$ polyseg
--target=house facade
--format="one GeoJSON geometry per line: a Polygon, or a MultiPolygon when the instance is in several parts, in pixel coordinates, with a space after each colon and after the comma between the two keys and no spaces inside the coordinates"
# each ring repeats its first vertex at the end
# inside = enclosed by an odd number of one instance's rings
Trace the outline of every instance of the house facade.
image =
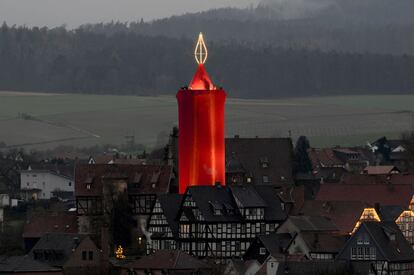
{"type": "MultiPolygon", "coordinates": [[[[271,234],[286,219],[287,215],[283,208],[277,190],[271,186],[248,186],[244,187],[238,186],[227,187],[217,186],[213,187],[207,186],[196,186],[188,188],[181,200],[180,206],[176,214],[174,223],[169,223],[170,228],[163,241],[166,242],[170,235],[175,239],[175,247],[193,256],[208,257],[219,259],[223,259],[242,256],[249,246],[252,240],[259,234],[271,234]]],[[[158,220],[151,216],[148,231],[154,233],[160,227],[153,224],[158,220]]],[[[147,252],[151,252],[157,248],[154,243],[157,239],[151,240],[147,243],[147,252]]],[[[161,216],[162,223],[168,220],[161,216]]],[[[160,215],[156,211],[155,215],[160,215]]]]}
{"type": "Polygon", "coordinates": [[[21,170],[20,175],[20,183],[21,195],[24,200],[29,200],[46,199],[50,199],[55,196],[55,193],[66,192],[72,194],[74,193],[75,187],[73,176],[72,176],[67,173],[60,173],[60,171],[56,169],[51,169],[47,168],[43,169],[33,169],[30,165],[27,170],[21,170]]]}
{"type": "Polygon", "coordinates": [[[347,242],[339,254],[338,259],[352,262],[354,269],[365,274],[377,274],[381,275],[390,274],[413,274],[414,270],[414,253],[409,242],[404,237],[396,224],[392,222],[379,222],[372,221],[368,222],[362,222],[347,242]]]}

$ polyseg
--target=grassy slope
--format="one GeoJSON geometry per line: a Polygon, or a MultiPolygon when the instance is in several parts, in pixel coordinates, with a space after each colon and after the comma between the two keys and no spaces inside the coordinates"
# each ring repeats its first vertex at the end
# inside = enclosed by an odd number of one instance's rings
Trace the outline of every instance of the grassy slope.
{"type": "MultiPolygon", "coordinates": [[[[152,147],[158,138],[165,142],[168,132],[176,122],[177,114],[176,102],[174,97],[99,96],[93,95],[36,95],[0,94],[0,139],[9,145],[33,143],[45,143],[27,147],[46,148],[60,144],[71,144],[81,146],[103,143],[123,143],[125,135],[136,135],[136,143],[143,143],[152,147]],[[27,113],[39,120],[24,120],[17,118],[18,113],[27,113]]],[[[226,124],[228,137],[238,133],[242,136],[287,136],[290,130],[293,137],[304,134],[310,137],[312,144],[317,146],[341,144],[345,145],[362,144],[381,135],[390,135],[397,137],[401,131],[409,130],[413,125],[411,111],[414,111],[414,96],[361,96],[305,98],[274,100],[247,100],[229,99],[226,108],[226,124]]]]}

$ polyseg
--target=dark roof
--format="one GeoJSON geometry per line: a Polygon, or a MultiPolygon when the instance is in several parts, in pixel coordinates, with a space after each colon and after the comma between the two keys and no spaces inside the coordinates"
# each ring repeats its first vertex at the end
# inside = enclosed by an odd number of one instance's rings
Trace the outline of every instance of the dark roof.
{"type": "Polygon", "coordinates": [[[325,274],[345,274],[346,271],[348,271],[346,262],[340,261],[286,261],[280,263],[279,267],[276,274],[279,275],[304,275],[325,274]]]}
{"type": "Polygon", "coordinates": [[[263,184],[282,185],[293,182],[293,146],[290,138],[242,138],[237,137],[233,138],[226,138],[226,158],[228,165],[238,159],[238,166],[246,170],[247,174],[251,176],[254,184],[263,184]],[[263,176],[267,176],[269,180],[269,183],[263,183],[263,176]],[[266,162],[267,168],[263,168],[263,162],[266,162]]]}
{"type": "MultiPolygon", "coordinates": [[[[414,250],[412,249],[410,244],[405,238],[398,227],[394,222],[363,222],[361,226],[365,227],[367,231],[374,240],[379,247],[380,251],[387,260],[391,262],[408,261],[414,261],[414,250]],[[395,234],[395,240],[390,240],[389,234],[395,234]]],[[[357,236],[357,233],[353,234],[357,236]]],[[[358,228],[357,232],[360,230],[358,228]]]]}
{"type": "Polygon", "coordinates": [[[274,257],[281,256],[279,255],[284,254],[289,245],[292,240],[292,236],[288,233],[270,233],[272,234],[264,235],[260,235],[257,237],[270,254],[274,257]]]}
{"type": "Polygon", "coordinates": [[[328,219],[324,217],[316,216],[291,216],[287,219],[293,224],[297,227],[300,232],[312,231],[337,231],[338,229],[334,223],[328,219]]]}
{"type": "Polygon", "coordinates": [[[380,206],[378,210],[377,208],[377,212],[380,217],[381,221],[384,221],[395,222],[397,218],[401,215],[402,212],[406,210],[406,208],[401,206],[397,206],[390,205],[386,206],[380,206]]]}
{"type": "Polygon", "coordinates": [[[24,256],[10,256],[12,257],[4,256],[0,256],[0,273],[6,272],[10,272],[10,274],[21,272],[40,272],[44,273],[53,272],[58,272],[62,269],[47,265],[47,264],[39,262],[35,260],[29,255],[24,256]]]}
{"type": "Polygon", "coordinates": [[[182,195],[174,194],[164,194],[158,196],[158,200],[160,203],[163,212],[171,229],[174,236],[178,236],[179,229],[179,225],[177,220],[176,218],[178,214],[183,196],[182,195]]]}
{"type": "Polygon", "coordinates": [[[48,212],[46,213],[37,213],[32,215],[26,222],[24,226],[23,237],[26,238],[40,238],[47,233],[64,233],[75,234],[78,232],[77,217],[76,213],[62,212],[48,212]]]}
{"type": "Polygon", "coordinates": [[[387,183],[392,184],[407,184],[414,185],[414,174],[408,174],[404,173],[385,175],[378,175],[356,174],[352,174],[348,173],[344,174],[341,180],[341,183],[348,184],[383,184],[387,183]]]}
{"type": "Polygon", "coordinates": [[[103,191],[103,183],[105,180],[118,179],[124,179],[128,184],[128,193],[145,194],[161,194],[169,192],[169,187],[172,176],[172,167],[167,165],[143,165],[121,164],[94,164],[92,165],[77,165],[75,173],[75,196],[101,196],[103,191]],[[86,188],[89,183],[90,185],[90,189],[86,188]],[[139,177],[140,182],[136,182],[139,177]]]}
{"type": "MultiPolygon", "coordinates": [[[[211,202],[217,201],[223,204],[225,203],[232,206],[234,209],[238,209],[228,187],[223,187],[219,186],[215,187],[211,186],[192,186],[187,189],[191,195],[193,200],[196,204],[203,216],[206,221],[240,221],[241,217],[239,212],[237,210],[234,214],[230,214],[225,211],[222,212],[222,215],[214,215],[212,208],[211,202]]],[[[191,219],[192,217],[187,214],[191,213],[186,213],[187,218],[191,219]]]]}
{"type": "Polygon", "coordinates": [[[257,192],[254,187],[250,185],[251,186],[231,186],[229,187],[234,197],[239,204],[240,202],[240,206],[244,208],[255,207],[266,207],[267,205],[261,197],[257,192]]]}
{"type": "MultiPolygon", "coordinates": [[[[188,188],[187,192],[191,195],[193,200],[201,212],[205,220],[210,222],[217,221],[226,221],[230,222],[235,221],[240,221],[242,218],[238,210],[239,208],[234,198],[237,198],[243,202],[248,207],[264,207],[264,216],[265,220],[280,221],[285,220],[287,216],[286,212],[282,209],[281,202],[276,189],[272,186],[254,186],[244,187],[202,186],[193,186],[188,188]],[[222,211],[222,215],[214,215],[213,208],[215,204],[219,204],[227,211],[222,211]],[[229,213],[226,209],[231,208],[235,209],[234,213],[229,213]]],[[[193,218],[191,212],[184,212],[189,219],[193,218]]]]}
{"type": "Polygon", "coordinates": [[[60,253],[61,257],[47,260],[51,265],[56,266],[63,266],[66,261],[68,260],[74,249],[76,249],[81,242],[87,237],[87,235],[75,234],[58,234],[55,233],[51,234],[46,234],[42,237],[40,239],[35,245],[29,253],[32,257],[38,251],[42,251],[46,250],[53,251],[60,253]]]}
{"type": "Polygon", "coordinates": [[[229,157],[230,158],[226,160],[226,173],[245,173],[247,172],[245,168],[243,166],[240,160],[233,154],[233,155],[229,157]]]}
{"type": "Polygon", "coordinates": [[[325,201],[360,201],[368,203],[372,205],[378,203],[382,205],[399,205],[404,207],[408,207],[414,192],[414,188],[412,185],[404,184],[344,184],[335,183],[331,184],[324,184],[320,186],[320,189],[315,198],[316,200],[325,201]]]}
{"type": "Polygon", "coordinates": [[[202,261],[179,250],[157,250],[154,254],[143,257],[133,262],[126,265],[127,268],[132,269],[136,269],[140,270],[144,269],[163,270],[192,270],[209,269],[213,269],[210,265],[202,261]]]}
{"type": "Polygon", "coordinates": [[[265,203],[267,206],[265,209],[265,220],[285,220],[287,217],[287,212],[282,209],[281,204],[282,203],[277,189],[272,186],[256,186],[254,187],[259,195],[265,203]]]}
{"type": "Polygon", "coordinates": [[[72,179],[74,178],[74,163],[56,164],[58,163],[32,163],[27,166],[27,170],[22,170],[25,172],[31,172],[29,171],[36,172],[48,172],[61,176],[72,179]]]}
{"type": "Polygon", "coordinates": [[[367,207],[373,207],[366,203],[359,201],[319,201],[307,200],[297,214],[303,215],[318,216],[325,217],[329,219],[336,225],[339,230],[341,234],[349,234],[353,230],[363,211],[367,207]]]}
{"type": "Polygon", "coordinates": [[[330,233],[324,232],[301,232],[300,235],[308,246],[310,252],[319,253],[338,253],[342,248],[347,240],[347,236],[340,236],[334,235],[330,233]]]}

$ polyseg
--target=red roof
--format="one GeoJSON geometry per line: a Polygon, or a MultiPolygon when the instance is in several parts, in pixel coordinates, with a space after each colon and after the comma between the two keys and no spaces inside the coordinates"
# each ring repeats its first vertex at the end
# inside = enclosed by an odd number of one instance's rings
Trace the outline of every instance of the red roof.
{"type": "Polygon", "coordinates": [[[386,165],[388,166],[367,166],[363,171],[363,173],[370,175],[387,175],[393,173],[391,172],[395,172],[398,173],[399,171],[396,167],[391,165],[386,165]]]}
{"type": "Polygon", "coordinates": [[[215,89],[213,84],[203,64],[199,64],[196,72],[192,80],[189,85],[189,89],[192,90],[213,90],[215,89]]]}
{"type": "Polygon", "coordinates": [[[340,159],[335,156],[334,149],[330,148],[323,148],[319,149],[313,148],[308,150],[308,154],[314,168],[321,167],[332,167],[343,166],[344,164],[340,159]]]}
{"type": "Polygon", "coordinates": [[[161,194],[169,192],[169,186],[172,176],[172,166],[164,165],[144,165],[122,164],[85,164],[76,166],[75,175],[75,196],[101,196],[103,191],[103,182],[113,180],[123,180],[127,182],[128,186],[128,193],[147,194],[161,194]]]}
{"type": "Polygon", "coordinates": [[[378,175],[356,174],[345,173],[340,181],[344,184],[384,184],[388,183],[395,184],[409,184],[414,185],[414,174],[402,174],[378,175]]]}
{"type": "Polygon", "coordinates": [[[25,238],[40,238],[48,233],[55,233],[76,234],[78,233],[77,218],[76,213],[62,212],[44,213],[36,214],[32,215],[24,225],[23,236],[25,238]]]}
{"type": "Polygon", "coordinates": [[[192,270],[207,269],[211,269],[211,266],[195,257],[189,255],[179,250],[157,250],[154,254],[146,256],[133,262],[128,264],[127,267],[132,269],[167,270],[192,270]]]}
{"type": "Polygon", "coordinates": [[[414,190],[413,185],[407,184],[338,184],[322,184],[318,193],[316,196],[315,200],[324,201],[359,201],[368,203],[372,205],[378,203],[382,205],[397,205],[405,207],[408,207],[413,196],[414,190]]]}

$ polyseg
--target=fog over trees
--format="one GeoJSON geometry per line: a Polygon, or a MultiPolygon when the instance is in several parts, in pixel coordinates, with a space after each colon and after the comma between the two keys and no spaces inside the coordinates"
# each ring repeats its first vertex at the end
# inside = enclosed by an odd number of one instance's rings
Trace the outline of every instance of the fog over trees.
{"type": "Polygon", "coordinates": [[[411,13],[414,9],[414,2],[410,0],[391,1],[387,0],[342,1],[338,0],[310,0],[303,4],[303,0],[269,0],[255,7],[244,9],[227,8],[167,18],[150,22],[115,22],[84,25],[74,31],[63,28],[32,28],[3,25],[0,30],[0,90],[38,91],[84,93],[149,95],[174,94],[176,89],[188,83],[196,68],[192,55],[195,38],[199,31],[205,32],[210,53],[207,68],[214,82],[230,91],[233,97],[258,98],[323,95],[412,93],[414,89],[414,18],[411,13]]]}

